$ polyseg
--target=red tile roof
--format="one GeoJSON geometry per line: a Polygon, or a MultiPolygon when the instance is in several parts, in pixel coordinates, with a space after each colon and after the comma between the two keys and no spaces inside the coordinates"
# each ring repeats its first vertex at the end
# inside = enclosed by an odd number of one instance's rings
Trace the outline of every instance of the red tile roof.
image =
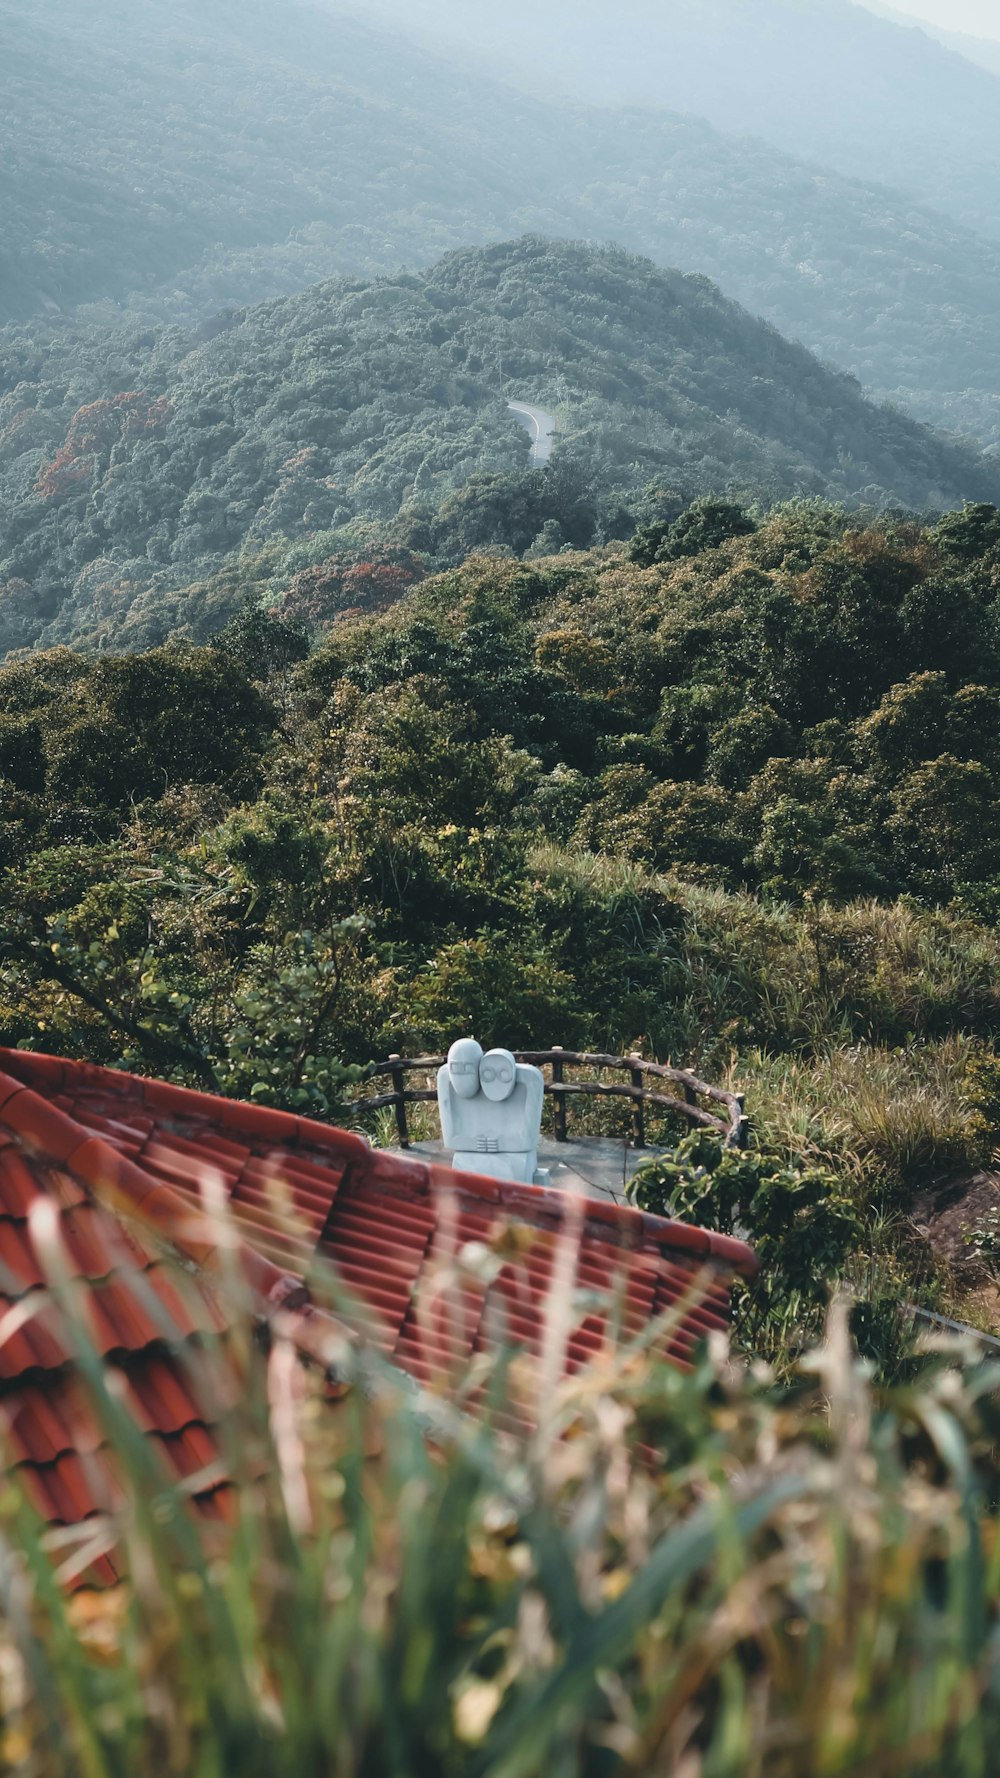
{"type": "MultiPolygon", "coordinates": [[[[212,1427],[222,1405],[197,1399],[184,1347],[229,1325],[217,1274],[235,1260],[260,1314],[278,1316],[304,1353],[321,1359],[342,1326],[311,1303],[303,1279],[316,1262],[331,1262],[363,1314],[365,1334],[388,1358],[418,1378],[503,1336],[536,1347],[558,1238],[569,1211],[564,1194],[465,1175],[396,1153],[371,1150],[361,1137],[290,1115],[72,1061],[0,1049],[0,1424],[6,1427],[8,1451],[44,1519],[73,1525],[114,1505],[117,1485],[84,1391],[75,1379],[72,1343],[61,1309],[47,1288],[46,1226],[60,1233],[64,1283],[129,1413],[177,1478],[196,1478],[193,1491],[206,1513],[225,1514],[227,1485],[212,1427]],[[493,1283],[464,1282],[460,1302],[424,1309],[414,1291],[445,1236],[454,1251],[513,1222],[533,1231],[515,1262],[506,1261],[493,1283]],[[227,1261],[202,1196],[208,1178],[243,1238],[227,1261]]],[[[623,1327],[633,1333],[699,1286],[663,1342],[666,1355],[683,1363],[705,1332],[728,1325],[731,1280],[755,1272],[755,1256],[740,1242],[610,1204],[585,1204],[577,1281],[596,1295],[623,1286],[623,1327]]],[[[605,1314],[595,1305],[571,1335],[566,1364],[575,1370],[603,1348],[605,1314]]],[[[105,1556],[97,1574],[110,1580],[115,1565],[105,1556]]]]}

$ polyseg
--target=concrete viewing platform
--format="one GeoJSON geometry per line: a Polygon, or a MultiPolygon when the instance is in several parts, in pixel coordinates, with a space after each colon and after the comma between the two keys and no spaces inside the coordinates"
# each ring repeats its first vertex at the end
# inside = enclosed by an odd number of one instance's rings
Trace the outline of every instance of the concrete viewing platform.
{"type": "MultiPolygon", "coordinates": [[[[551,1171],[551,1188],[577,1192],[591,1199],[625,1204],[625,1187],[637,1171],[664,1151],[650,1147],[638,1151],[622,1139],[591,1137],[562,1143],[544,1135],[539,1142],[538,1165],[551,1171]]],[[[450,1158],[442,1141],[414,1142],[408,1152],[430,1159],[450,1158]]]]}

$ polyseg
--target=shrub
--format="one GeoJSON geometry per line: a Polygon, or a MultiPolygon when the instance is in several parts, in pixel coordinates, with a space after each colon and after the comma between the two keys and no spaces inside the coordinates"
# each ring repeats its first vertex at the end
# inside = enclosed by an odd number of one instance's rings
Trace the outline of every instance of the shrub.
{"type": "Polygon", "coordinates": [[[696,556],[707,550],[714,549],[731,539],[752,535],[758,528],[743,508],[729,501],[711,497],[696,500],[677,520],[639,530],[630,547],[630,558],[640,566],[648,567],[654,564],[696,556]]]}
{"type": "Polygon", "coordinates": [[[832,1282],[843,1275],[848,1257],[860,1242],[863,1231],[855,1210],[840,1181],[829,1169],[792,1165],[774,1153],[728,1149],[714,1133],[702,1130],[685,1138],[674,1151],[641,1168],[629,1186],[629,1195],[639,1208],[729,1234],[737,1231],[755,1247],[761,1263],[758,1277],[748,1289],[741,1319],[744,1334],[758,1351],[792,1350],[814,1336],[824,1317],[832,1282]]]}

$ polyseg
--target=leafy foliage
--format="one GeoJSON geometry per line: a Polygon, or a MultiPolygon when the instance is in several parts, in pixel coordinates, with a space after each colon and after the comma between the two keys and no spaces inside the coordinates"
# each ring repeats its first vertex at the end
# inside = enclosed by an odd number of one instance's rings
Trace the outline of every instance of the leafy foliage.
{"type": "Polygon", "coordinates": [[[750,516],[734,503],[706,497],[696,502],[675,520],[644,528],[637,533],[630,550],[630,558],[642,567],[696,556],[733,538],[752,534],[756,528],[750,516]]]}
{"type": "Polygon", "coordinates": [[[778,1154],[727,1149],[713,1133],[699,1132],[684,1139],[675,1151],[642,1167],[631,1182],[629,1195],[639,1208],[748,1239],[760,1257],[761,1269],[756,1281],[743,1293],[747,1298],[739,1318],[741,1334],[757,1350],[780,1344],[780,1330],[797,1329],[799,1338],[815,1337],[825,1318],[831,1288],[845,1273],[848,1259],[863,1238],[863,1229],[851,1200],[831,1170],[790,1165],[778,1154]]]}
{"type": "MultiPolygon", "coordinates": [[[[36,652],[0,669],[0,836],[4,851],[0,1036],[344,1118],[358,1069],[389,1053],[435,1052],[463,1030],[520,1049],[553,1043],[670,1059],[747,1090],[757,1134],[759,1177],[739,1180],[779,1294],[761,1305],[753,1339],[764,1350],[798,1350],[816,1325],[820,1284],[839,1270],[868,1304],[947,1293],[907,1220],[928,1180],[983,1166],[1000,1136],[1000,1115],[987,1079],[1000,1033],[995,897],[1000,656],[993,514],[974,508],[930,528],[798,503],[691,554],[641,567],[622,546],[523,561],[489,554],[417,580],[387,612],[343,617],[311,651],[277,606],[251,605],[207,648],[180,642],[132,656],[36,652]],[[783,1266],[844,1237],[844,1254],[780,1287],[783,1266]]],[[[685,1212],[707,1215],[733,1161],[699,1177],[685,1212]]],[[[319,540],[315,567],[339,580],[343,562],[319,540]]],[[[682,1132],[669,1120],[650,1135],[671,1148],[682,1132]]]]}

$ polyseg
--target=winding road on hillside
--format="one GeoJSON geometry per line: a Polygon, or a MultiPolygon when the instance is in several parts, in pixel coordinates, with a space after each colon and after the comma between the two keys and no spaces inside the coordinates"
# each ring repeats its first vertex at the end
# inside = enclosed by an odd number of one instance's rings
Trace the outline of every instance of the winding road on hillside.
{"type": "Polygon", "coordinates": [[[534,467],[544,467],[551,458],[558,423],[552,415],[541,409],[517,402],[508,402],[508,408],[528,430],[532,434],[533,442],[530,461],[534,467]]]}

